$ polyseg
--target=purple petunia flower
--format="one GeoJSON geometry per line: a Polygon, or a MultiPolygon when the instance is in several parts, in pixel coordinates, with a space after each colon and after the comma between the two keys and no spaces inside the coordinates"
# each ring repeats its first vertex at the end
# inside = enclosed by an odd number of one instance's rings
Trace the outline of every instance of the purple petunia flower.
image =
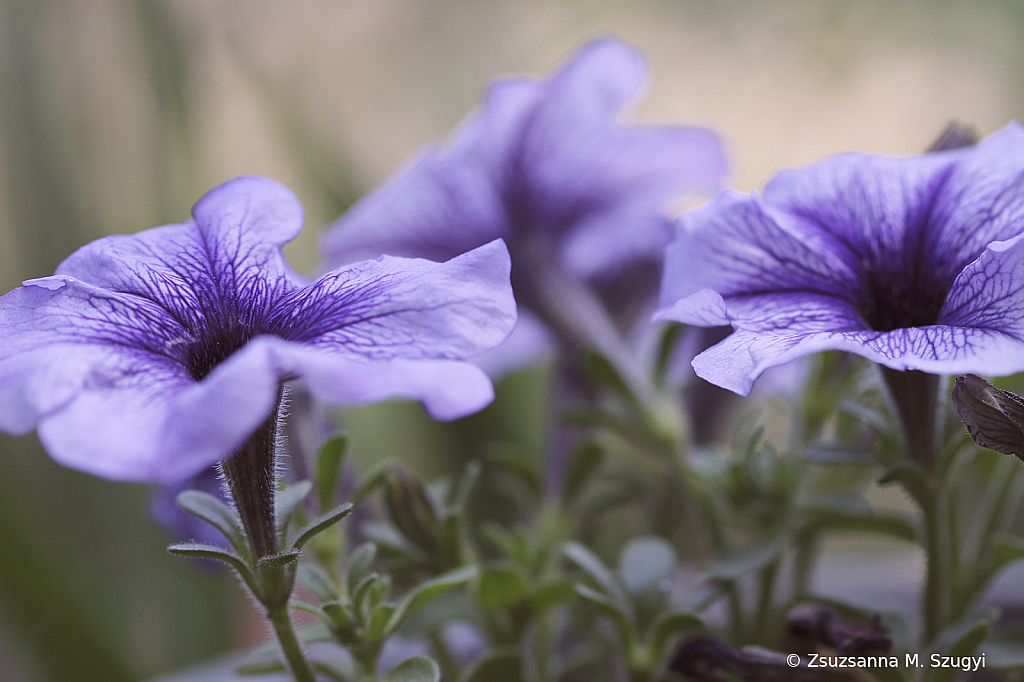
{"type": "Polygon", "coordinates": [[[513,326],[516,313],[509,283],[509,256],[498,240],[444,263],[386,257],[334,270],[308,285],[290,269],[280,250],[301,228],[302,210],[294,194],[276,182],[252,177],[236,179],[209,192],[193,207],[194,220],[125,236],[107,237],[87,245],[62,262],[54,276],[29,281],[0,300],[0,429],[22,434],[36,427],[48,453],[65,465],[108,478],[174,483],[232,454],[276,412],[282,383],[302,376],[317,397],[340,404],[366,403],[397,396],[419,399],[434,417],[450,420],[478,410],[493,398],[491,383],[477,367],[463,361],[502,342],[513,326]]]}
{"type": "MultiPolygon", "coordinates": [[[[519,304],[564,334],[582,334],[587,321],[563,323],[567,313],[583,319],[587,314],[578,288],[567,287],[548,276],[554,270],[587,282],[609,308],[625,317],[655,296],[663,250],[671,237],[671,222],[660,213],[666,200],[682,192],[710,192],[720,186],[727,166],[721,141],[712,132],[694,127],[618,125],[618,115],[642,90],[648,68],[637,50],[611,37],[590,41],[547,79],[511,78],[498,81],[488,89],[483,104],[445,148],[429,150],[413,164],[356,205],[324,234],[323,246],[328,262],[336,264],[385,253],[444,259],[500,237],[507,241],[513,260],[513,283],[519,304]],[[569,304],[552,302],[559,296],[575,299],[569,304]]],[[[513,365],[536,355],[539,325],[524,315],[514,335],[517,348],[503,347],[513,365]]]]}
{"type": "Polygon", "coordinates": [[[822,350],[839,349],[858,354],[895,371],[918,370],[932,374],[974,372],[1000,376],[1024,369],[1024,236],[1024,137],[1024,127],[1014,123],[974,146],[899,159],[851,153],[833,157],[803,169],[782,171],[768,184],[762,196],[723,192],[711,204],[681,217],[678,236],[668,249],[660,310],[655,317],[703,326],[732,325],[735,333],[692,361],[697,374],[710,382],[745,395],[764,369],[822,350]]]}

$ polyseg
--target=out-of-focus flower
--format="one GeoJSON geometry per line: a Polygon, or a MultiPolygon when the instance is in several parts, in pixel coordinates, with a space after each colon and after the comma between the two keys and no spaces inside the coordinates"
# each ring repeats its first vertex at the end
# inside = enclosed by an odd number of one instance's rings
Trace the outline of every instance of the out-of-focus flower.
{"type": "Polygon", "coordinates": [[[175,483],[232,454],[276,411],[283,381],[302,377],[316,397],[342,404],[364,403],[399,396],[421,400],[433,416],[448,420],[479,410],[494,395],[488,378],[464,360],[501,343],[515,322],[515,307],[509,284],[509,254],[497,240],[445,263],[387,257],[334,270],[307,284],[286,263],[280,248],[301,229],[302,210],[295,196],[283,186],[262,178],[240,178],[212,190],[193,207],[194,221],[93,241],[62,262],[54,276],[29,281],[0,300],[0,429],[22,434],[36,427],[48,453],[65,465],[112,479],[175,483]]]}
{"type": "Polygon", "coordinates": [[[1024,398],[1009,391],[1002,390],[972,373],[956,378],[951,397],[953,405],[967,428],[970,435],[979,446],[1024,459],[1024,398]]]}
{"type": "Polygon", "coordinates": [[[1024,127],[1014,123],[974,146],[900,159],[852,153],[833,157],[803,169],[780,172],[767,186],[763,196],[723,192],[709,205],[685,215],[667,253],[661,308],[656,317],[705,326],[732,325],[735,333],[694,359],[695,372],[706,380],[745,395],[764,369],[825,349],[852,351],[895,371],[918,370],[935,375],[971,371],[1000,375],[1024,370],[1024,236],[1024,160],[1024,127]]]}
{"type": "MultiPolygon", "coordinates": [[[[619,125],[618,115],[642,90],[648,68],[638,51],[614,38],[591,41],[545,80],[511,77],[491,85],[481,106],[446,147],[430,150],[352,208],[324,234],[323,246],[328,262],[334,265],[384,253],[443,260],[500,237],[507,241],[513,259],[513,284],[519,304],[562,334],[585,334],[586,319],[577,325],[571,317],[586,318],[585,303],[554,302],[574,296],[548,274],[558,271],[587,282],[613,312],[627,318],[655,296],[664,245],[671,239],[671,222],[660,213],[666,200],[683,192],[710,192],[719,187],[726,171],[725,153],[717,135],[696,127],[619,125]]],[[[523,325],[526,333],[520,348],[503,347],[519,362],[537,356],[537,326],[523,325]]],[[[518,328],[508,343],[517,345],[518,328]]],[[[496,367],[510,362],[492,359],[496,367]]]]}

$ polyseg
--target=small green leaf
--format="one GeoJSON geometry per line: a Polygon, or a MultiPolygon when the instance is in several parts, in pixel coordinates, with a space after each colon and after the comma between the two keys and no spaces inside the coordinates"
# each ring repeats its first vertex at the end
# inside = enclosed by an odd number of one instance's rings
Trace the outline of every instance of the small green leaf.
{"type": "Polygon", "coordinates": [[[243,533],[241,521],[235,512],[220,500],[205,492],[194,490],[186,490],[177,496],[177,503],[182,509],[216,527],[229,541],[239,555],[245,557],[250,553],[243,533]]]}
{"type": "Polygon", "coordinates": [[[519,653],[514,648],[496,648],[479,657],[461,675],[458,682],[523,682],[522,665],[519,653]]]}
{"type": "Polygon", "coordinates": [[[387,637],[386,627],[396,608],[394,605],[384,604],[380,604],[376,609],[370,618],[370,623],[366,633],[366,638],[371,641],[381,641],[387,637]]]}
{"type": "Polygon", "coordinates": [[[689,629],[701,627],[703,623],[699,617],[689,613],[678,611],[668,611],[661,614],[654,623],[651,628],[648,640],[648,648],[652,661],[661,661],[667,652],[665,651],[666,645],[670,643],[670,639],[681,632],[689,629]]]}
{"type": "Polygon", "coordinates": [[[375,543],[379,549],[387,550],[403,556],[416,563],[428,563],[430,558],[425,551],[410,541],[388,522],[370,522],[362,525],[361,529],[364,536],[375,543]]]}
{"type": "Polygon", "coordinates": [[[571,542],[565,546],[564,556],[578,566],[597,586],[601,591],[623,606],[627,604],[627,600],[620,585],[612,573],[597,556],[581,543],[571,542]]]}
{"type": "Polygon", "coordinates": [[[381,682],[439,682],[441,674],[438,664],[430,658],[422,657],[414,657],[406,660],[381,677],[381,682]]]}
{"type": "MultiPolygon", "coordinates": [[[[986,615],[971,621],[959,624],[938,637],[939,650],[944,651],[950,656],[957,658],[973,655],[988,635],[991,628],[993,618],[986,615]],[[948,643],[948,647],[943,645],[948,643]]],[[[933,668],[933,682],[945,682],[961,672],[955,668],[933,668]]]]}
{"type": "Polygon", "coordinates": [[[196,557],[218,560],[228,564],[235,569],[253,592],[254,594],[258,594],[254,587],[253,577],[249,567],[238,555],[216,546],[199,543],[181,543],[169,546],[168,551],[172,554],[179,556],[196,557]]]}
{"type": "Polygon", "coordinates": [[[322,514],[332,507],[337,489],[339,476],[348,445],[348,438],[343,435],[338,435],[327,440],[320,449],[317,459],[316,490],[320,513],[322,514]]]}
{"type": "Polygon", "coordinates": [[[552,606],[569,601],[575,597],[575,581],[567,579],[557,579],[543,585],[534,592],[529,598],[531,609],[537,617],[552,606]]]}
{"type": "Polygon", "coordinates": [[[350,594],[354,592],[357,584],[363,579],[370,567],[376,555],[377,549],[376,545],[372,542],[364,542],[355,549],[352,553],[349,563],[346,579],[347,584],[350,594]]]}
{"type": "Polygon", "coordinates": [[[337,523],[351,513],[353,506],[351,503],[346,503],[335,508],[329,512],[319,517],[300,530],[298,535],[292,546],[296,550],[300,550],[305,543],[318,534],[337,523]]]}
{"type": "Polygon", "coordinates": [[[255,676],[273,674],[288,673],[288,669],[282,661],[276,660],[263,662],[242,664],[237,667],[235,671],[237,675],[244,676],[255,676]]]}
{"type": "Polygon", "coordinates": [[[878,482],[883,485],[892,482],[899,483],[915,501],[921,509],[931,509],[934,498],[934,491],[927,475],[918,465],[908,462],[901,462],[888,470],[879,478],[878,482]]]}
{"type": "Polygon", "coordinates": [[[591,477],[600,467],[604,459],[604,450],[596,443],[592,441],[586,441],[576,448],[572,454],[567,468],[563,493],[563,497],[566,504],[571,503],[576,497],[591,477]]]}
{"type": "Polygon", "coordinates": [[[481,572],[478,589],[478,600],[483,609],[490,610],[509,607],[521,601],[526,597],[529,587],[527,581],[519,571],[509,566],[484,568],[481,572]]]}
{"type": "Polygon", "coordinates": [[[275,506],[276,524],[278,535],[283,538],[292,517],[298,507],[309,493],[312,487],[312,483],[308,481],[301,481],[275,495],[275,506]]]}
{"type": "Polygon", "coordinates": [[[468,501],[469,496],[479,477],[482,469],[480,462],[474,460],[467,463],[454,491],[449,508],[449,513],[458,513],[463,512],[468,501]]]}
{"type": "Polygon", "coordinates": [[[628,651],[633,647],[634,639],[633,628],[631,618],[622,606],[603,594],[583,585],[578,584],[575,589],[577,594],[584,599],[597,607],[600,612],[611,620],[619,634],[624,650],[628,651]]]}
{"type": "Polygon", "coordinates": [[[583,366],[586,372],[596,381],[631,404],[638,404],[639,402],[630,386],[607,356],[594,348],[589,348],[583,353],[583,366]]]}
{"type": "Polygon", "coordinates": [[[389,459],[385,459],[376,463],[368,469],[361,479],[350,499],[353,504],[356,504],[377,486],[381,484],[387,472],[394,466],[394,462],[389,459]]]}
{"type": "Polygon", "coordinates": [[[337,601],[340,597],[339,592],[333,581],[323,568],[313,563],[301,563],[297,569],[296,576],[299,582],[324,603],[337,601]]]}
{"type": "Polygon", "coordinates": [[[417,586],[408,592],[398,604],[388,623],[385,631],[388,636],[392,633],[408,618],[428,603],[450,590],[472,579],[478,572],[477,566],[468,566],[447,573],[417,586]]]}
{"type": "Polygon", "coordinates": [[[708,575],[713,578],[730,581],[736,580],[746,575],[759,571],[781,557],[786,548],[785,536],[780,536],[771,541],[757,545],[734,556],[714,563],[708,571],[708,575]]]}
{"type": "Polygon", "coordinates": [[[257,563],[257,568],[262,570],[268,568],[285,566],[297,562],[300,556],[300,552],[296,550],[291,550],[285,552],[261,557],[257,563]]]}

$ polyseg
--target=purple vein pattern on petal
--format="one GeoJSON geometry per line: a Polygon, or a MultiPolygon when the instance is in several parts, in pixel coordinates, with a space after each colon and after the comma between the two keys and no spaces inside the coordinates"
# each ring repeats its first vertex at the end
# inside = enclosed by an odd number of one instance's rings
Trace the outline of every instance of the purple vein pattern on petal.
{"type": "Polygon", "coordinates": [[[636,49],[614,38],[601,38],[586,44],[546,79],[506,78],[491,85],[481,105],[463,124],[446,147],[425,151],[418,160],[359,202],[324,233],[322,245],[330,265],[383,254],[446,259],[502,236],[507,242],[520,279],[530,276],[531,259],[523,255],[540,250],[566,269],[620,295],[624,306],[654,294],[650,286],[638,297],[622,296],[622,291],[644,285],[634,267],[639,261],[646,272],[657,270],[663,248],[671,238],[670,222],[660,214],[663,203],[677,193],[714,191],[725,177],[726,163],[722,142],[710,131],[685,126],[625,126],[617,119],[622,110],[642,93],[647,75],[647,63],[636,49]]]}
{"type": "Polygon", "coordinates": [[[723,343],[694,360],[699,376],[743,394],[765,368],[823,349],[845,349],[896,369],[916,369],[934,373],[969,372],[1004,374],[1024,369],[1024,269],[1016,236],[1024,230],[1024,129],[1015,122],[973,147],[903,159],[844,154],[805,168],[781,172],[766,187],[764,197],[722,193],[714,202],[681,218],[677,238],[667,251],[660,318],[702,325],[731,324],[737,332],[723,343]]]}
{"type": "Polygon", "coordinates": [[[509,255],[499,240],[445,263],[392,258],[340,268],[308,286],[289,268],[279,248],[301,228],[302,211],[294,195],[278,183],[258,178],[241,178],[210,191],[194,208],[195,221],[96,241],[67,258],[54,276],[29,281],[0,300],[0,428],[21,434],[35,427],[50,454],[61,463],[109,478],[174,482],[230,455],[271,413],[282,381],[306,376],[320,397],[344,403],[368,402],[399,396],[421,400],[433,416],[451,420],[482,408],[492,397],[491,385],[481,371],[461,360],[494,347],[511,331],[516,315],[509,280],[509,255]]]}

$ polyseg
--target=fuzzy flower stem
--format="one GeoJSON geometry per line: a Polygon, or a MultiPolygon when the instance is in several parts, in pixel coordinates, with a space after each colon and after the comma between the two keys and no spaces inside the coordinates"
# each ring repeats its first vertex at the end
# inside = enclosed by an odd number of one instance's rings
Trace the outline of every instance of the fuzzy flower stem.
{"type": "Polygon", "coordinates": [[[278,547],[275,516],[275,478],[279,422],[283,409],[283,388],[273,412],[239,449],[234,455],[222,463],[221,467],[253,552],[253,561],[278,552],[278,547]]]}
{"type": "Polygon", "coordinates": [[[939,376],[915,370],[897,371],[884,366],[880,366],[886,384],[897,410],[904,435],[907,452],[910,460],[920,465],[927,470],[931,470],[937,458],[937,441],[936,437],[939,376]]]}
{"type": "Polygon", "coordinates": [[[293,625],[287,605],[276,609],[268,609],[267,616],[271,623],[292,675],[297,682],[317,682],[309,662],[305,658],[293,625]]]}

